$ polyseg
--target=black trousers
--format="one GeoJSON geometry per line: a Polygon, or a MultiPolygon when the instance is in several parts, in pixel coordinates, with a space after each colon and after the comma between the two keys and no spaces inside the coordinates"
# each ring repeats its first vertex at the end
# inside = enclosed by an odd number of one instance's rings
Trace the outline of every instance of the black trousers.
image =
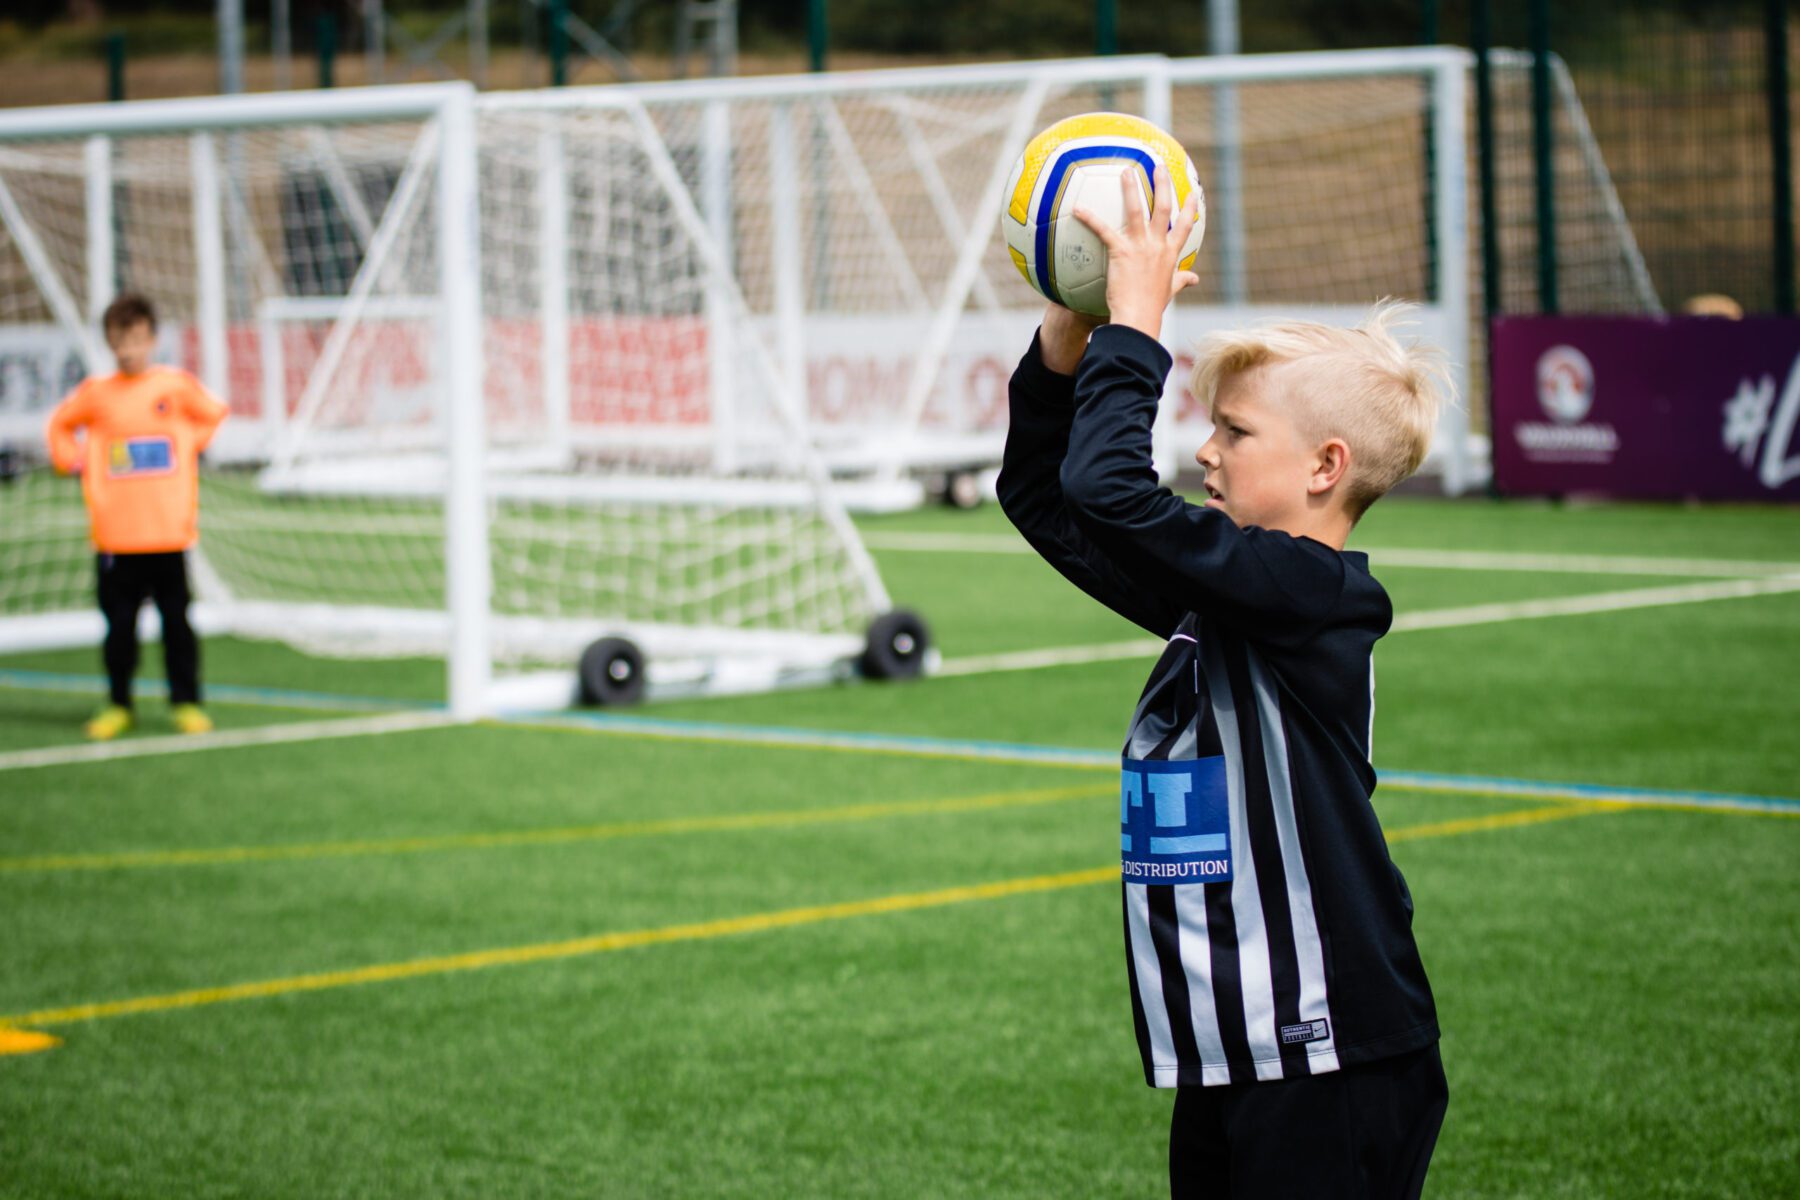
{"type": "Polygon", "coordinates": [[[1447,1105],[1447,1087],[1436,1043],[1417,1051],[1314,1076],[1278,1081],[1177,1089],[1170,1143],[1171,1195],[1177,1199],[1226,1197],[1260,1200],[1417,1200],[1447,1105]]]}
{"type": "Polygon", "coordinates": [[[126,708],[132,705],[132,681],[139,659],[137,616],[146,597],[154,602],[160,617],[171,704],[200,703],[199,644],[186,616],[190,598],[184,551],[162,553],[97,555],[98,601],[108,626],[102,651],[113,703],[126,708]]]}

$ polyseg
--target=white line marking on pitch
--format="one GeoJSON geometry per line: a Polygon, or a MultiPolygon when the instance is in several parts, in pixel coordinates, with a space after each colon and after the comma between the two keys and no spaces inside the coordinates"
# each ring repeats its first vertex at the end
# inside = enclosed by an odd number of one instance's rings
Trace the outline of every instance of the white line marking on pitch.
{"type": "Polygon", "coordinates": [[[1049,648],[944,660],[932,676],[938,677],[1025,670],[1136,658],[1160,653],[1165,644],[1146,639],[1134,640],[1079,646],[1049,648]]]}
{"type": "Polygon", "coordinates": [[[1740,579],[1709,583],[1671,586],[1546,599],[1519,601],[1408,613],[1397,618],[1393,626],[1394,632],[1484,624],[1526,619],[1588,614],[1788,593],[1800,591],[1800,577],[1791,575],[1770,579],[1740,579]]]}
{"type": "MultiPolygon", "coordinates": [[[[1376,565],[1408,568],[1559,573],[1725,577],[1783,577],[1800,570],[1800,563],[1692,558],[1541,553],[1489,552],[1377,547],[1351,547],[1364,550],[1376,565]]],[[[1035,551],[1016,535],[866,532],[863,541],[872,549],[904,551],[1035,555],[1035,551]]]]}
{"type": "Polygon", "coordinates": [[[1788,577],[1800,570],[1800,563],[1632,556],[1481,552],[1387,548],[1368,548],[1371,561],[1377,565],[1437,569],[1593,574],[1771,578],[1788,577]]]}
{"type": "MultiPolygon", "coordinates": [[[[1403,614],[1395,620],[1392,633],[1506,622],[1516,620],[1579,615],[1787,593],[1800,591],[1800,577],[1791,576],[1764,580],[1734,580],[1452,608],[1403,614]]],[[[954,676],[1026,670],[1136,658],[1160,653],[1163,644],[1145,638],[1100,644],[1040,649],[944,660],[935,676],[954,676]]]]}
{"type": "Polygon", "coordinates": [[[7,771],[193,752],[415,731],[459,723],[448,712],[429,711],[266,726],[196,735],[175,735],[0,753],[0,771],[7,771]]]}

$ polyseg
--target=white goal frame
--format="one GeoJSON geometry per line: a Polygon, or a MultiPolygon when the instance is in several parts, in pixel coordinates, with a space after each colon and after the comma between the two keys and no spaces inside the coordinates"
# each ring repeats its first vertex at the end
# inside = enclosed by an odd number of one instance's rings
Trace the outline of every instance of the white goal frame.
{"type": "MultiPolygon", "coordinates": [[[[194,206],[201,377],[217,394],[225,394],[225,235],[212,141],[215,136],[273,126],[416,120],[436,125],[435,200],[439,303],[436,350],[443,364],[448,454],[443,489],[445,528],[448,702],[453,715],[470,719],[491,709],[490,576],[485,515],[482,330],[474,88],[465,81],[336,91],[101,104],[0,112],[0,145],[43,139],[87,138],[89,302],[85,318],[50,264],[12,199],[0,188],[0,213],[58,324],[82,349],[91,372],[106,369],[94,323],[110,292],[112,217],[107,179],[108,139],[129,135],[188,134],[193,140],[196,181],[194,206]]],[[[46,644],[45,619],[15,620],[21,644],[46,644]]]]}
{"type": "MultiPolygon", "coordinates": [[[[837,127],[832,146],[845,170],[863,170],[833,107],[838,100],[903,99],[907,93],[1012,86],[1018,99],[993,121],[1006,124],[1006,146],[973,213],[958,214],[917,145],[907,147],[933,195],[935,212],[955,247],[953,269],[936,294],[926,295],[903,261],[894,265],[896,292],[910,297],[923,318],[897,419],[879,431],[815,428],[822,455],[836,474],[873,480],[887,497],[904,497],[903,476],[936,468],[998,463],[1001,434],[927,434],[921,420],[942,378],[952,336],[973,311],[1030,322],[1031,297],[1021,285],[999,300],[983,269],[1000,216],[1002,184],[1013,153],[1041,123],[1044,100],[1055,88],[1112,87],[1135,90],[1142,116],[1168,126],[1175,88],[1206,87],[1215,93],[1214,159],[1201,167],[1211,210],[1205,255],[1220,257],[1226,278],[1226,303],[1202,307],[1178,303],[1169,313],[1162,339],[1171,352],[1206,331],[1284,315],[1351,325],[1367,311],[1365,305],[1260,305],[1243,283],[1246,235],[1238,186],[1235,88],[1247,84],[1385,76],[1417,77],[1431,113],[1434,299],[1420,302],[1420,334],[1448,352],[1460,404],[1446,407],[1428,466],[1452,495],[1480,482],[1470,446],[1467,404],[1470,349],[1466,103],[1471,55],[1452,46],[1173,59],[1155,55],[577,87],[481,95],[477,114],[628,112],[653,137],[649,115],[666,106],[701,106],[696,202],[716,253],[730,254],[732,106],[745,104],[773,106],[769,210],[776,216],[774,300],[770,311],[750,314],[723,295],[710,298],[705,316],[715,363],[709,383],[714,437],[726,443],[733,411],[731,374],[719,367],[737,341],[767,339],[791,404],[806,411],[805,360],[808,325],[822,314],[808,312],[798,271],[798,199],[785,115],[790,105],[817,103],[837,127]]],[[[1171,478],[1197,441],[1175,425],[1176,399],[1186,381],[1172,377],[1156,432],[1155,457],[1160,474],[1171,478]]],[[[558,338],[546,338],[544,369],[549,413],[563,417],[562,432],[579,446],[583,434],[567,426],[568,355],[558,338]]],[[[547,329],[566,328],[566,288],[559,270],[543,271],[543,319],[547,329]]],[[[705,432],[654,428],[620,432],[651,445],[690,444],[705,432]]],[[[539,236],[558,229],[567,208],[553,186],[542,189],[539,236]]],[[[546,178],[562,179],[553,137],[542,144],[546,178]]],[[[546,241],[539,261],[555,265],[561,258],[546,241]]],[[[889,218],[875,197],[868,206],[877,224],[889,218]]]]}
{"type": "MultiPolygon", "coordinates": [[[[1022,283],[989,281],[1005,174],[1057,88],[1119,89],[1146,118],[1168,126],[1179,88],[1213,89],[1213,161],[1202,166],[1212,209],[1207,241],[1226,269],[1245,260],[1246,234],[1234,201],[1237,106],[1223,101],[1240,85],[1384,75],[1417,78],[1429,118],[1434,273],[1419,332],[1446,350],[1463,404],[1444,409],[1430,465],[1452,494],[1477,482],[1466,404],[1471,343],[1466,120],[1468,53],[1443,47],[1188,59],[1143,56],[477,94],[466,82],[0,112],[0,149],[38,139],[85,140],[87,296],[73,296],[0,178],[0,217],[59,327],[95,371],[106,365],[97,327],[114,260],[110,138],[186,134],[192,161],[196,334],[199,374],[218,394],[226,394],[226,249],[239,198],[219,183],[224,163],[214,141],[261,128],[389,121],[422,123],[414,160],[428,157],[435,221],[436,295],[374,294],[266,299],[257,312],[264,389],[281,386],[282,322],[339,322],[358,314],[430,319],[436,339],[448,459],[398,458],[373,493],[367,475],[338,479],[326,462],[293,469],[283,449],[305,434],[306,405],[290,416],[278,393],[265,393],[261,430],[223,430],[214,458],[235,458],[234,434],[248,431],[277,448],[263,484],[312,493],[442,498],[446,573],[442,610],[357,613],[400,634],[396,621],[447,646],[449,707],[462,718],[483,714],[521,694],[494,681],[495,648],[530,633],[579,646],[578,631],[492,611],[488,511],[494,500],[525,499],[567,504],[744,503],[815,506],[843,543],[863,591],[881,612],[889,603],[879,575],[844,513],[845,476],[856,476],[877,508],[917,499],[917,472],[998,462],[1002,433],[947,436],[922,427],[960,325],[973,318],[1028,335],[1039,306],[1022,283]],[[523,449],[493,439],[484,392],[481,155],[484,117],[601,110],[629,121],[704,270],[710,426],[647,432],[682,450],[710,443],[717,477],[548,479],[532,472],[545,461],[593,450],[599,435],[570,421],[569,250],[552,236],[567,222],[567,197],[548,185],[535,197],[545,428],[523,449]],[[752,311],[732,264],[732,105],[819,103],[829,122],[834,98],[886,98],[903,107],[909,93],[1003,88],[1008,101],[987,120],[1003,145],[973,206],[960,211],[918,144],[906,145],[952,253],[948,272],[925,288],[898,262],[889,264],[917,322],[899,409],[879,437],[809,424],[805,355],[809,312],[796,253],[777,253],[768,307],[752,311]],[[760,445],[734,427],[734,363],[748,362],[772,386],[781,438],[800,442],[797,477],[771,485],[730,477],[760,445]],[[694,180],[685,182],[652,117],[664,105],[686,105],[704,114],[692,132],[694,180]]],[[[1353,324],[1367,305],[1262,305],[1240,288],[1217,305],[1176,304],[1163,327],[1171,352],[1208,330],[1284,315],[1353,324]]],[[[212,586],[201,556],[200,578],[205,626],[266,635],[286,622],[343,620],[352,613],[321,604],[236,603],[212,586]]],[[[767,202],[776,246],[800,241],[793,147],[774,117],[767,202]]],[[[1173,476],[1195,432],[1175,422],[1184,379],[1171,377],[1154,437],[1156,465],[1173,476]]],[[[336,163],[321,166],[373,260],[377,230],[336,163]]],[[[77,614],[0,619],[0,647],[49,643],[48,626],[77,614]]],[[[562,178],[555,136],[537,143],[543,179],[562,178]]],[[[713,645],[806,636],[703,630],[713,645]]],[[[831,144],[853,174],[858,151],[840,129],[831,144]]],[[[42,435],[36,420],[0,435],[34,441],[42,435]]],[[[75,642],[97,636],[95,614],[87,612],[75,642]]],[[[628,442],[647,431],[606,429],[605,438],[628,442]]],[[[833,662],[858,649],[834,634],[833,662]]],[[[871,222],[888,219],[871,199],[871,222]]]]}

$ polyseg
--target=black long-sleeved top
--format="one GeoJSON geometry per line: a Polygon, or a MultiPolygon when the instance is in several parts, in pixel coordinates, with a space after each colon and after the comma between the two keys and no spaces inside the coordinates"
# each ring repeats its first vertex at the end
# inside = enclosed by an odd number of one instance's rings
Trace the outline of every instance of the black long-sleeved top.
{"type": "Polygon", "coordinates": [[[1096,330],[1074,378],[1048,371],[1035,340],[1010,382],[1011,423],[998,490],[1004,510],[1034,548],[1088,595],[1168,641],[1133,714],[1125,742],[1121,794],[1122,891],[1133,1015],[1147,1079],[1153,1086],[1214,1085],[1316,1074],[1422,1047],[1438,1038],[1433,1000],[1411,931],[1412,904],[1372,809],[1373,645],[1390,627],[1393,608],[1362,555],[1277,531],[1237,526],[1225,513],[1191,504],[1158,485],[1151,463],[1151,427],[1171,361],[1158,342],[1123,326],[1096,330]]]}

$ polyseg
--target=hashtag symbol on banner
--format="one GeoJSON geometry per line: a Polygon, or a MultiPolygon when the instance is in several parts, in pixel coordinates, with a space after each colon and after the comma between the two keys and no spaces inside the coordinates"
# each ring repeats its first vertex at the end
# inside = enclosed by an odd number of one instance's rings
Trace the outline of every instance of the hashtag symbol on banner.
{"type": "Polygon", "coordinates": [[[1724,406],[1723,443],[1726,450],[1737,450],[1741,464],[1747,468],[1753,466],[1758,445],[1769,427],[1771,409],[1774,401],[1775,385],[1773,378],[1766,376],[1754,385],[1749,379],[1742,380],[1736,393],[1724,406]]]}

